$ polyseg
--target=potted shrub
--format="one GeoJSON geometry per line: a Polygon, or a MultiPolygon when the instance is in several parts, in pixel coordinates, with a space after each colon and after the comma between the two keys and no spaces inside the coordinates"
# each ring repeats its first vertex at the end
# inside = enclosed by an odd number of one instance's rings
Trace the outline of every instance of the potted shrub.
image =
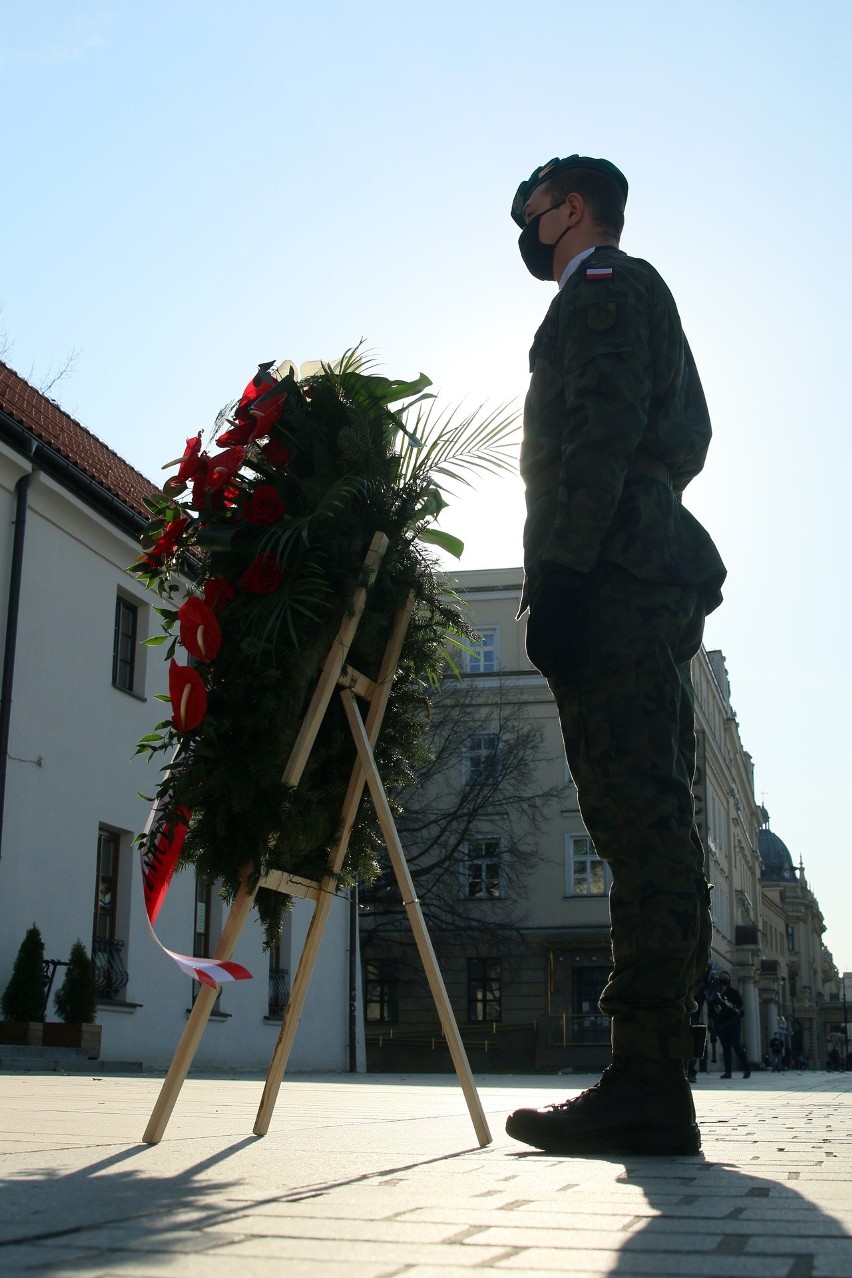
{"type": "Polygon", "coordinates": [[[2,1011],[4,1020],[0,1022],[0,1043],[35,1046],[41,1045],[45,1008],[44,945],[39,929],[34,923],[24,937],[15,960],[10,980],[2,996],[2,1011]]]}
{"type": "Polygon", "coordinates": [[[90,1059],[97,1059],[100,1054],[102,1027],[94,1023],[97,1003],[97,991],[93,964],[82,941],[77,940],[72,947],[63,982],[54,997],[54,1006],[63,1023],[49,1023],[44,1026],[44,1043],[48,1046],[61,1046],[82,1047],[90,1059]]]}

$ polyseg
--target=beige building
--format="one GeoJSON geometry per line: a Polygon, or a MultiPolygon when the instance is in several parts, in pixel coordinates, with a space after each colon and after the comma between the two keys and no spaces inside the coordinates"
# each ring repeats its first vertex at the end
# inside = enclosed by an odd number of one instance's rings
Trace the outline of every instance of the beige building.
{"type": "MultiPolygon", "coordinates": [[[[596,1007],[609,970],[608,869],[596,856],[583,825],[563,751],[556,708],[544,678],[527,661],[524,644],[526,617],[516,620],[522,573],[520,568],[457,572],[453,582],[469,607],[480,645],[463,662],[462,684],[449,679],[439,699],[465,697],[472,731],[458,746],[458,758],[442,772],[440,802],[445,810],[464,806],[469,771],[507,746],[502,725],[513,719],[534,724],[541,744],[535,770],[537,799],[526,804],[517,794],[505,806],[522,810],[536,827],[534,857],[502,823],[499,807],[478,811],[466,838],[456,841],[455,911],[436,910],[431,925],[433,940],[469,1053],[477,1068],[597,1069],[608,1060],[609,1024],[596,1007]]],[[[730,971],[745,1003],[743,1038],[751,1062],[761,1062],[773,1032],[795,1023],[814,1038],[808,1052],[817,1062],[817,1010],[830,988],[821,951],[822,918],[812,895],[791,869],[792,881],[779,891],[767,882],[759,847],[765,815],[755,801],[752,759],[742,746],[722,652],[701,650],[693,664],[697,727],[696,815],[706,852],[714,926],[710,977],[722,969],[730,971]],[[794,931],[801,971],[792,996],[790,926],[794,931]],[[789,922],[801,892],[801,923],[789,922]]],[[[372,907],[368,897],[361,916],[361,943],[367,982],[368,1061],[371,1068],[447,1066],[448,1057],[437,1030],[437,1020],[404,930],[372,907]]],[[[418,891],[429,916],[430,882],[418,879],[418,891]]],[[[714,1046],[708,1068],[722,1069],[716,1058],[714,1046]]]]}
{"type": "Polygon", "coordinates": [[[831,954],[821,940],[826,928],[820,906],[808,884],[802,859],[796,869],[788,847],[769,827],[769,816],[763,811],[764,823],[759,832],[759,848],[762,867],[762,895],[767,923],[763,970],[763,995],[769,1018],[766,1041],[778,1029],[795,1059],[803,1059],[810,1069],[845,1063],[846,1039],[841,980],[831,954]]]}
{"type": "Polygon", "coordinates": [[[712,971],[728,970],[741,996],[745,1012],[742,1039],[751,1061],[761,1061],[763,1024],[759,988],[761,969],[763,918],[757,838],[760,815],[754,796],[753,761],[742,745],[737,720],[731,704],[729,680],[722,652],[702,649],[693,661],[696,715],[697,759],[695,782],[696,820],[705,848],[707,880],[713,885],[711,908],[714,927],[711,957],[712,971]]]}

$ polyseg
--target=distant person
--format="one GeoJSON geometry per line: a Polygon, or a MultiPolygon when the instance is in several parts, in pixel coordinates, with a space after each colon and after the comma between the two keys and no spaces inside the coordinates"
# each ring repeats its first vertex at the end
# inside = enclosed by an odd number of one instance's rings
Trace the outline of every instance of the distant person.
{"type": "Polygon", "coordinates": [[[770,1039],[769,1046],[772,1072],[781,1072],[782,1068],[782,1061],[784,1046],[782,1037],[777,1033],[770,1039]]]}
{"type": "Polygon", "coordinates": [[[520,466],[528,509],[523,537],[525,580],[519,615],[529,609],[526,642],[529,659],[547,679],[557,705],[567,758],[583,818],[598,855],[611,869],[612,970],[598,1006],[611,1019],[612,1061],[599,1082],[578,1097],[543,1109],[521,1109],[509,1116],[507,1132],[524,1143],[556,1153],[695,1154],[701,1141],[684,1064],[703,1053],[704,1031],[690,1025],[698,990],[709,961],[712,930],[703,850],[694,820],[695,728],[690,663],[701,644],[705,615],[720,604],[725,568],[708,533],[680,502],[684,488],[702,471],[712,431],[698,373],[671,293],[653,266],[619,250],[629,183],[609,160],[573,155],[541,165],[518,187],[512,206],[522,260],[532,275],[559,288],[533,341],[520,466]]]}
{"type": "Polygon", "coordinates": [[[722,1046],[725,1071],[720,1077],[729,1080],[732,1076],[732,1058],[735,1053],[743,1069],[743,1078],[748,1080],[751,1072],[747,1054],[741,1042],[741,1027],[744,1016],[744,1010],[741,995],[732,987],[730,973],[720,971],[716,991],[710,998],[710,1007],[718,1038],[722,1046]]]}

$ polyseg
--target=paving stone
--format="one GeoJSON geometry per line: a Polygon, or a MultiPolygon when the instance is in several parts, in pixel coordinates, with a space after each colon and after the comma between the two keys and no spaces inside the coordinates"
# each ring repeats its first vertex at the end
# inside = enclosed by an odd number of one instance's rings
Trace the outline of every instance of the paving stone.
{"type": "Polygon", "coordinates": [[[0,1273],[72,1278],[252,1278],[452,1278],[456,1275],[550,1274],[717,1278],[849,1278],[852,1273],[852,1075],[754,1075],[747,1083],[709,1078],[696,1089],[705,1148],[696,1158],[558,1158],[521,1147],[502,1133],[506,1111],[524,1104],[541,1105],[588,1084],[582,1079],[482,1078],[479,1089],[495,1140],[487,1149],[478,1148],[459,1086],[453,1076],[296,1076],[285,1079],[269,1134],[261,1140],[251,1134],[263,1080],[224,1076],[193,1078],[186,1083],[162,1143],[150,1149],[139,1140],[160,1087],[160,1078],[20,1075],[0,1074],[0,1273]]]}

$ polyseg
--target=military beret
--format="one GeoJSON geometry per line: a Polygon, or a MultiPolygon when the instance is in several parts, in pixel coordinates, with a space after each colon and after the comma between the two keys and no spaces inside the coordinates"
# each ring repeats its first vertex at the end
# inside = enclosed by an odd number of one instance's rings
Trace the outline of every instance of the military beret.
{"type": "Polygon", "coordinates": [[[628,191],[627,179],[616,166],[606,159],[587,157],[575,154],[565,158],[555,158],[536,168],[528,179],[520,184],[512,202],[511,215],[513,219],[519,226],[524,227],[523,209],[535,189],[558,174],[571,169],[580,169],[591,170],[607,174],[615,180],[622,192],[626,203],[628,191]]]}

